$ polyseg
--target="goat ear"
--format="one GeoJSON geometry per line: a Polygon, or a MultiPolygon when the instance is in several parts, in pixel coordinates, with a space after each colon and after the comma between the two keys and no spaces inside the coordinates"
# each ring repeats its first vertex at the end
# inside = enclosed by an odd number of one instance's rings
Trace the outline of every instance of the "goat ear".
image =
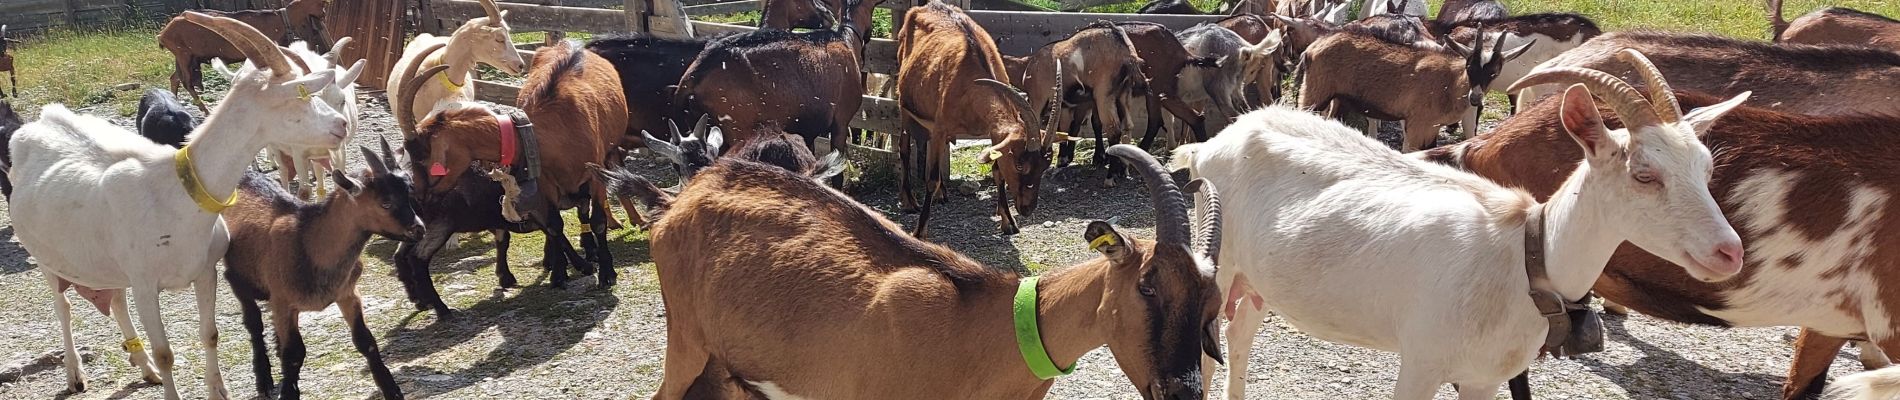
{"type": "MultiPolygon", "coordinates": [[[[336,86],[340,88],[347,88],[354,84],[362,72],[366,64],[366,60],[358,60],[341,75],[336,81],[336,86]]],[[[345,94],[349,96],[354,94],[345,94]]]]}
{"type": "Polygon", "coordinates": [[[338,189],[344,191],[353,196],[360,193],[361,189],[361,185],[352,178],[351,178],[340,169],[335,169],[330,171],[330,176],[338,189]]]}
{"type": "Polygon", "coordinates": [[[1561,124],[1565,130],[1582,148],[1587,160],[1594,160],[1600,155],[1605,154],[1616,145],[1608,136],[1608,132],[1591,94],[1583,84],[1575,84],[1567,89],[1562,100],[1560,118],[1561,124]]]}
{"type": "Polygon", "coordinates": [[[1692,128],[1697,136],[1705,135],[1719,118],[1739,106],[1751,96],[1753,92],[1744,92],[1724,102],[1692,110],[1683,116],[1683,123],[1692,128]]]}
{"type": "Polygon", "coordinates": [[[680,148],[669,142],[654,137],[648,132],[642,129],[641,134],[643,135],[647,148],[651,150],[675,164],[683,164],[683,159],[680,148]]]}
{"type": "Polygon", "coordinates": [[[1090,249],[1099,252],[1116,264],[1120,264],[1130,259],[1132,252],[1126,239],[1107,221],[1091,221],[1085,230],[1083,239],[1087,242],[1090,249]]]}

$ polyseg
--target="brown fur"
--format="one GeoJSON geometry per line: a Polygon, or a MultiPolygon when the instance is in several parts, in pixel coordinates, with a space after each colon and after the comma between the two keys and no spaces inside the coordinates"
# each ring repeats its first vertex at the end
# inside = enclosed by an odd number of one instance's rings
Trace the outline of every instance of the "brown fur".
{"type": "MultiPolygon", "coordinates": [[[[1012,336],[1010,307],[1020,276],[1009,270],[985,266],[947,248],[903,235],[902,227],[839,192],[783,169],[727,158],[697,176],[682,193],[669,216],[653,229],[653,254],[667,311],[667,346],[663,381],[654,399],[676,399],[753,390],[754,381],[806,399],[897,399],[951,397],[982,399],[1043,398],[1053,381],[1037,379],[1025,366],[1012,336]]],[[[1132,240],[1097,221],[1088,235],[1113,235],[1125,244],[1102,247],[1103,256],[1046,275],[1039,284],[1038,324],[1052,359],[1059,365],[1072,365],[1082,354],[1107,344],[1134,385],[1150,398],[1200,398],[1204,326],[1217,320],[1219,296],[1211,276],[1198,271],[1185,245],[1132,240]],[[1137,282],[1145,282],[1162,301],[1138,294],[1137,282]]],[[[912,10],[908,23],[929,23],[918,19],[922,7],[912,10]]]]}
{"type": "MultiPolygon", "coordinates": [[[[906,12],[898,40],[899,71],[896,78],[903,133],[898,136],[900,159],[899,183],[901,208],[907,212],[920,210],[911,190],[911,172],[922,168],[927,202],[940,202],[946,193],[942,183],[949,175],[951,141],[961,138],[989,138],[996,153],[993,176],[998,187],[996,214],[1000,217],[999,230],[1013,234],[1017,228],[1009,209],[1009,200],[1016,199],[1018,211],[1026,215],[1034,209],[1039,179],[1051,160],[1040,126],[1032,126],[1038,116],[1022,114],[1006,93],[975,85],[979,78],[1010,82],[1000,54],[989,34],[959,9],[938,1],[906,12]]],[[[925,204],[913,235],[927,237],[930,204],[925,204]]]]}
{"type": "MultiPolygon", "coordinates": [[[[1702,139],[1715,155],[1715,169],[1709,188],[1735,227],[1750,226],[1734,212],[1742,207],[1731,195],[1737,183],[1759,169],[1786,170],[1804,177],[1794,183],[1798,198],[1789,198],[1789,215],[1782,225],[1816,239],[1840,229],[1847,209],[1848,187],[1873,187],[1889,192],[1900,191],[1900,173],[1889,166],[1900,165],[1900,116],[1807,116],[1745,106],[1725,114],[1702,139]]],[[[1545,100],[1520,113],[1487,134],[1425,157],[1437,160],[1456,160],[1464,168],[1508,186],[1524,187],[1542,200],[1553,192],[1582,155],[1558,126],[1558,100],[1545,100]]],[[[1725,294],[1751,282],[1760,269],[1786,266],[1750,262],[1738,277],[1717,284],[1690,278],[1681,268],[1630,245],[1621,246],[1594,288],[1603,297],[1648,315],[1679,322],[1726,326],[1731,325],[1700,310],[1728,308],[1725,294]]],[[[1882,288],[1900,287],[1900,268],[1900,244],[1889,243],[1900,237],[1891,233],[1900,230],[1900,204],[1887,204],[1876,236],[1876,251],[1861,265],[1838,266],[1875,273],[1882,288]]],[[[1798,345],[1795,366],[1784,389],[1791,397],[1809,389],[1808,380],[1819,378],[1842,342],[1837,339],[1798,345]]],[[[1684,110],[1714,104],[1720,99],[1679,90],[1676,94],[1684,110]]],[[[1889,310],[1900,306],[1900,292],[1882,289],[1877,298],[1852,301],[1853,306],[1874,302],[1889,310]]],[[[1752,243],[1765,232],[1739,228],[1744,243],[1752,243]]],[[[1900,343],[1879,343],[1888,354],[1900,354],[1900,343]]],[[[1610,128],[1623,126],[1606,108],[1603,114],[1610,128]]],[[[1842,296],[1838,293],[1814,293],[1818,296],[1842,296]]],[[[1859,309],[1842,308],[1854,315],[1859,309]]]]}
{"type": "MultiPolygon", "coordinates": [[[[1746,90],[1754,93],[1745,104],[1785,112],[1821,115],[1900,114],[1900,102],[1891,101],[1900,89],[1900,64],[1900,53],[1867,48],[1762,43],[1708,35],[1663,33],[1640,31],[1624,31],[1604,34],[1543,64],[1547,66],[1571,66],[1605,71],[1643,88],[1630,66],[1614,57],[1615,52],[1625,48],[1636,49],[1653,61],[1674,88],[1729,98],[1746,90]]],[[[1538,93],[1556,93],[1554,89],[1538,93]]]]}
{"type": "MultiPolygon", "coordinates": [[[[200,107],[204,109],[204,103],[199,93],[202,89],[202,64],[216,57],[226,63],[235,63],[248,59],[233,44],[208,29],[185,20],[182,14],[170,19],[156,36],[159,46],[173,54],[175,69],[171,77],[171,91],[178,92],[181,86],[189,91],[200,107]]],[[[249,10],[230,12],[211,10],[196,10],[209,15],[233,18],[252,26],[280,45],[290,45],[293,36],[309,43],[316,53],[327,53],[331,44],[323,34],[324,7],[329,0],[294,0],[284,8],[269,10],[249,10]]]]}
{"type": "Polygon", "coordinates": [[[1863,45],[1900,52],[1900,22],[1883,16],[1840,7],[1828,7],[1810,13],[1796,19],[1777,35],[1777,42],[1822,45],[1836,44],[1841,45],[1863,45]]]}

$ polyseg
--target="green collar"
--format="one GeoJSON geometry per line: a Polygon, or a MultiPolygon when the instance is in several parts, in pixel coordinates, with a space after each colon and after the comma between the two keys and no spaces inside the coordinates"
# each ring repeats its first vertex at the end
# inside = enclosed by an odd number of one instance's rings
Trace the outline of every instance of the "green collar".
{"type": "Polygon", "coordinates": [[[1065,369],[1057,367],[1045,349],[1039,331],[1036,312],[1037,307],[1037,283],[1040,276],[1031,276],[1021,280],[1013,302],[1012,308],[1014,331],[1019,350],[1031,372],[1035,374],[1039,379],[1046,380],[1072,373],[1075,366],[1065,369]]]}

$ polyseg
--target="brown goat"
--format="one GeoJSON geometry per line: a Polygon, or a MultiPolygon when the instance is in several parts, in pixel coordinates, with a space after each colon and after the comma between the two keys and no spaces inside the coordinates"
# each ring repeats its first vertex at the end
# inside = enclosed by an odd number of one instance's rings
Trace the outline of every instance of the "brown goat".
{"type": "MultiPolygon", "coordinates": [[[[993,163],[992,174],[997,184],[996,207],[1000,231],[1010,235],[1019,231],[1009,209],[1013,198],[1018,212],[1027,216],[1036,206],[1038,184],[1050,161],[1045,130],[1054,131],[1043,123],[1054,118],[1033,107],[1029,97],[1002,82],[1008,80],[1001,56],[989,34],[955,6],[936,1],[907,11],[897,40],[899,65],[896,80],[902,132],[897,139],[900,154],[899,197],[903,212],[920,210],[911,188],[911,171],[922,170],[927,196],[912,236],[926,238],[931,204],[941,202],[946,193],[942,183],[949,178],[951,141],[963,138],[989,138],[993,144],[984,150],[979,162],[993,163]]],[[[1056,112],[1055,96],[1046,96],[1048,113],[1056,112]]]]}
{"type": "MultiPolygon", "coordinates": [[[[206,28],[186,21],[182,15],[170,19],[157,35],[158,45],[174,55],[174,71],[170,78],[172,92],[178,92],[181,86],[189,92],[201,110],[207,109],[199,92],[203,89],[202,76],[202,64],[214,58],[230,63],[247,59],[236,47],[206,28]]],[[[201,10],[195,11],[214,16],[233,18],[253,27],[283,46],[298,40],[310,42],[312,50],[320,54],[329,52],[331,44],[324,35],[325,8],[330,0],[293,0],[283,8],[271,10],[251,10],[231,11],[201,10]]]]}
{"type": "MultiPolygon", "coordinates": [[[[626,130],[626,101],[614,65],[572,40],[538,49],[516,104],[528,117],[515,119],[509,128],[516,131],[512,137],[504,137],[500,117],[487,108],[471,103],[457,103],[440,107],[418,124],[403,120],[412,112],[399,102],[395,113],[402,126],[415,126],[415,135],[404,144],[414,164],[428,166],[429,175],[417,189],[422,197],[454,190],[463,170],[519,158],[515,169],[497,169],[495,175],[509,175],[498,179],[518,181],[524,194],[503,196],[505,214],[513,206],[524,206],[548,236],[550,249],[562,252],[566,257],[550,257],[553,285],[564,286],[567,278],[562,259],[574,263],[583,274],[596,267],[576,252],[564,233],[559,210],[579,207],[583,247],[592,249],[591,260],[599,265],[601,289],[615,284],[611,253],[605,248],[607,224],[611,216],[606,203],[605,188],[592,170],[608,163],[606,157],[626,130]],[[517,154],[503,154],[503,149],[517,141],[517,154]]],[[[446,67],[437,65],[407,83],[401,90],[412,92],[446,67]]]]}
{"type": "MultiPolygon", "coordinates": [[[[1665,33],[1640,31],[1622,31],[1605,34],[1561,54],[1536,68],[1579,67],[1607,72],[1629,81],[1636,82],[1633,68],[1613,58],[1614,53],[1626,48],[1637,50],[1648,56],[1675,87],[1716,96],[1733,96],[1745,91],[1754,92],[1746,104],[1785,112],[1817,115],[1900,114],[1900,103],[1892,100],[1900,91],[1900,53],[1863,47],[1774,44],[1709,35],[1665,33]]],[[[1539,99],[1539,95],[1557,93],[1556,85],[1545,85],[1520,92],[1520,99],[1539,99]]],[[[1532,103],[1520,101],[1520,108],[1532,103]]]]}
{"type": "MultiPolygon", "coordinates": [[[[1154,159],[1131,145],[1118,145],[1109,152],[1134,164],[1154,197],[1156,240],[1132,240],[1104,221],[1091,222],[1082,236],[1104,255],[1030,281],[1007,269],[985,266],[946,247],[905,236],[899,225],[817,181],[779,168],[727,158],[699,175],[682,192],[669,215],[657,222],[652,235],[653,253],[666,310],[667,344],[663,380],[653,399],[724,398],[916,399],[920,398],[1041,399],[1054,382],[1033,375],[1013,333],[1012,307],[1019,291],[1034,291],[1035,322],[1049,359],[1057,368],[1073,365],[1083,354],[1107,344],[1125,374],[1146,399],[1202,399],[1209,358],[1220,360],[1217,335],[1220,295],[1213,277],[1213,255],[1218,253],[1218,206],[1208,209],[1199,245],[1192,245],[1188,198],[1154,159]]],[[[912,18],[941,2],[911,10],[912,18]]],[[[1209,189],[1210,204],[1219,204],[1209,189]]]]}
{"type": "MultiPolygon", "coordinates": [[[[1022,87],[1028,88],[1029,105],[1060,102],[1063,106],[1077,111],[1073,116],[1092,108],[1098,145],[1093,160],[1095,166],[1107,165],[1103,186],[1112,187],[1123,174],[1123,167],[1119,161],[1105,157],[1102,140],[1105,135],[1109,145],[1121,143],[1127,129],[1120,101],[1124,94],[1139,94],[1149,92],[1148,79],[1143,73],[1143,61],[1126,31],[1119,24],[1101,21],[1083,27],[1068,37],[1045,45],[1028,56],[1021,82],[1022,87]],[[1068,98],[1070,93],[1088,93],[1088,99],[1068,98]]],[[[1196,129],[1197,140],[1205,140],[1205,130],[1196,129]]],[[[1061,165],[1065,165],[1068,157],[1064,157],[1061,165]]],[[[1179,107],[1189,110],[1183,102],[1179,107]]],[[[1151,121],[1159,115],[1151,115],[1151,121]]]]}
{"type": "Polygon", "coordinates": [[[1369,34],[1345,31],[1322,38],[1302,55],[1300,105],[1308,109],[1324,109],[1335,118],[1340,112],[1363,112],[1370,118],[1406,121],[1401,150],[1409,152],[1428,147],[1434,143],[1440,126],[1463,121],[1467,132],[1475,132],[1476,120],[1467,120],[1469,110],[1480,106],[1487,86],[1506,62],[1522,54],[1531,44],[1526,44],[1510,50],[1502,49],[1503,41],[1485,42],[1476,40],[1469,48],[1451,41],[1446,49],[1391,42],[1369,34]]]}
{"type": "Polygon", "coordinates": [[[1802,16],[1790,23],[1782,17],[1782,0],[1769,0],[1774,42],[1825,45],[1863,45],[1900,52],[1900,22],[1888,17],[1844,7],[1826,7],[1802,16]]]}
{"type": "Polygon", "coordinates": [[[257,301],[268,301],[284,378],[277,390],[283,400],[300,398],[298,380],[306,352],[298,321],[300,313],[321,311],[336,303],[350,329],[353,345],[366,359],[377,387],[385,399],[403,399],[400,387],[381,358],[377,342],[364,320],[362,303],[355,286],[363,271],[359,256],[372,234],[403,240],[416,240],[424,230],[411,201],[409,175],[401,169],[391,170],[394,159],[385,140],[383,156],[359,147],[370,169],[358,179],[333,170],[330,174],[338,189],[321,202],[305,203],[263,173],[248,172],[239,183],[240,200],[223,214],[232,238],[225,257],[225,277],[243,312],[244,326],[249,334],[256,385],[261,396],[269,399],[273,388],[270,363],[263,336],[263,321],[257,301]]]}
{"type": "MultiPolygon", "coordinates": [[[[8,74],[10,86],[12,89],[12,97],[19,97],[18,93],[17,74],[14,63],[14,57],[10,49],[11,45],[16,44],[20,42],[7,36],[7,29],[6,25],[0,25],[0,72],[5,72],[8,74]]],[[[7,93],[3,90],[0,90],[0,98],[7,97],[7,93]]]]}
{"type": "MultiPolygon", "coordinates": [[[[1743,105],[1719,118],[1702,140],[1716,156],[1710,190],[1746,244],[1746,266],[1738,277],[1719,283],[1701,282],[1667,261],[1628,244],[1619,248],[1593,289],[1606,299],[1658,318],[1685,323],[1719,326],[1802,326],[1783,399],[1805,399],[1822,392],[1827,369],[1846,339],[1873,339],[1876,346],[1863,347],[1862,353],[1900,355],[1900,324],[1891,322],[1900,297],[1893,288],[1900,287],[1900,255],[1889,250],[1900,225],[1900,203],[1885,200],[1888,193],[1900,192],[1900,176],[1891,166],[1900,164],[1900,118],[1887,115],[1801,115],[1743,105]]],[[[1459,144],[1417,154],[1424,158],[1460,167],[1509,186],[1523,187],[1541,200],[1552,194],[1581,156],[1561,130],[1558,100],[1549,98],[1527,108],[1488,133],[1459,144]]],[[[1685,91],[1651,92],[1650,98],[1675,98],[1684,109],[1713,105],[1721,99],[1685,91]]],[[[1605,112],[1606,123],[1613,128],[1623,125],[1605,112]]]]}

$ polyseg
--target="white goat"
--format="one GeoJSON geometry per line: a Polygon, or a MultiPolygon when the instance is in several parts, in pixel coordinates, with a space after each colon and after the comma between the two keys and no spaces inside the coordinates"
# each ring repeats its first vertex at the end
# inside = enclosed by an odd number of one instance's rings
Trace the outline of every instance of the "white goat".
{"type": "MultiPolygon", "coordinates": [[[[345,136],[340,143],[348,143],[358,128],[359,109],[355,94],[355,83],[365,63],[360,59],[347,69],[338,65],[339,52],[353,39],[346,37],[338,40],[329,53],[319,54],[310,49],[306,42],[298,41],[285,48],[286,54],[298,57],[304,65],[315,71],[335,69],[338,77],[334,83],[315,93],[317,97],[342,114],[348,122],[345,136]]],[[[305,148],[286,145],[272,145],[267,147],[271,160],[278,164],[282,183],[287,187],[294,187],[301,198],[310,199],[313,193],[321,197],[327,172],[331,169],[335,161],[344,159],[344,153],[335,147],[325,148],[305,148]]],[[[221,60],[213,59],[212,64],[215,70],[230,79],[256,69],[255,65],[247,61],[237,72],[231,71],[221,60]]]]}
{"type": "Polygon", "coordinates": [[[1706,187],[1712,166],[1711,154],[1695,136],[1747,95],[1681,116],[1673,100],[1652,106],[1626,83],[1596,71],[1565,69],[1527,76],[1526,84],[1580,82],[1566,92],[1562,121],[1586,155],[1555,198],[1540,206],[1527,194],[1471,174],[1407,157],[1334,121],[1289,108],[1275,107],[1245,115],[1234,127],[1202,145],[1187,145],[1175,152],[1195,176],[1223,188],[1226,214],[1253,217],[1223,225],[1223,241],[1248,245],[1223,247],[1218,279],[1225,291],[1230,358],[1229,399],[1243,399],[1248,352],[1269,308],[1305,333],[1322,339],[1400,353],[1401,363],[1394,399],[1430,399],[1444,382],[1457,383],[1460,399],[1492,399],[1501,383],[1524,371],[1544,344],[1549,324],[1528,295],[1532,288],[1525,267],[1526,227],[1538,218],[1549,222],[1542,241],[1550,286],[1567,302],[1577,302],[1590,289],[1613,252],[1625,240],[1679,264],[1700,280],[1728,279],[1741,269],[1742,246],[1706,187]],[[1602,94],[1631,129],[1607,130],[1590,93],[1602,94]]]}
{"type": "MultiPolygon", "coordinates": [[[[405,46],[403,54],[389,75],[385,88],[401,88],[403,83],[412,78],[403,74],[406,66],[419,61],[424,64],[407,70],[421,71],[437,65],[449,65],[448,69],[438,77],[439,83],[423,86],[411,101],[414,120],[422,120],[441,102],[474,101],[474,92],[471,73],[477,62],[493,66],[511,75],[521,75],[526,69],[526,63],[512,44],[510,29],[503,19],[507,13],[500,10],[494,0],[479,0],[487,15],[469,20],[447,37],[439,37],[425,33],[419,35],[405,46]],[[442,47],[441,52],[433,52],[436,47],[442,47]]],[[[391,103],[402,100],[390,99],[391,103]]]]}
{"type": "Polygon", "coordinates": [[[276,46],[256,29],[233,19],[186,12],[185,19],[211,29],[240,48],[249,60],[261,61],[263,69],[234,79],[229,94],[191,135],[188,147],[177,149],[155,143],[97,117],[75,115],[59,103],[43,107],[39,120],[20,129],[10,140],[14,191],[10,209],[18,240],[39,262],[40,269],[54,291],[54,304],[63,337],[69,391],[84,391],[86,378],[73,344],[69,305],[62,291],[72,285],[97,294],[104,288],[126,341],[124,346],[147,380],[164,383],[166,399],[178,399],[173,370],[174,354],[161,319],[158,291],[192,286],[196,295],[209,399],[227,398],[219,367],[215,313],[216,261],[224,255],[229,238],[219,211],[228,204],[242,172],[265,145],[336,146],[346,131],[346,118],[310,95],[335,81],[336,72],[327,70],[298,76],[276,46]],[[158,379],[143,364],[143,343],[130,328],[123,288],[129,288],[138,301],[140,322],[152,340],[158,379]]]}

